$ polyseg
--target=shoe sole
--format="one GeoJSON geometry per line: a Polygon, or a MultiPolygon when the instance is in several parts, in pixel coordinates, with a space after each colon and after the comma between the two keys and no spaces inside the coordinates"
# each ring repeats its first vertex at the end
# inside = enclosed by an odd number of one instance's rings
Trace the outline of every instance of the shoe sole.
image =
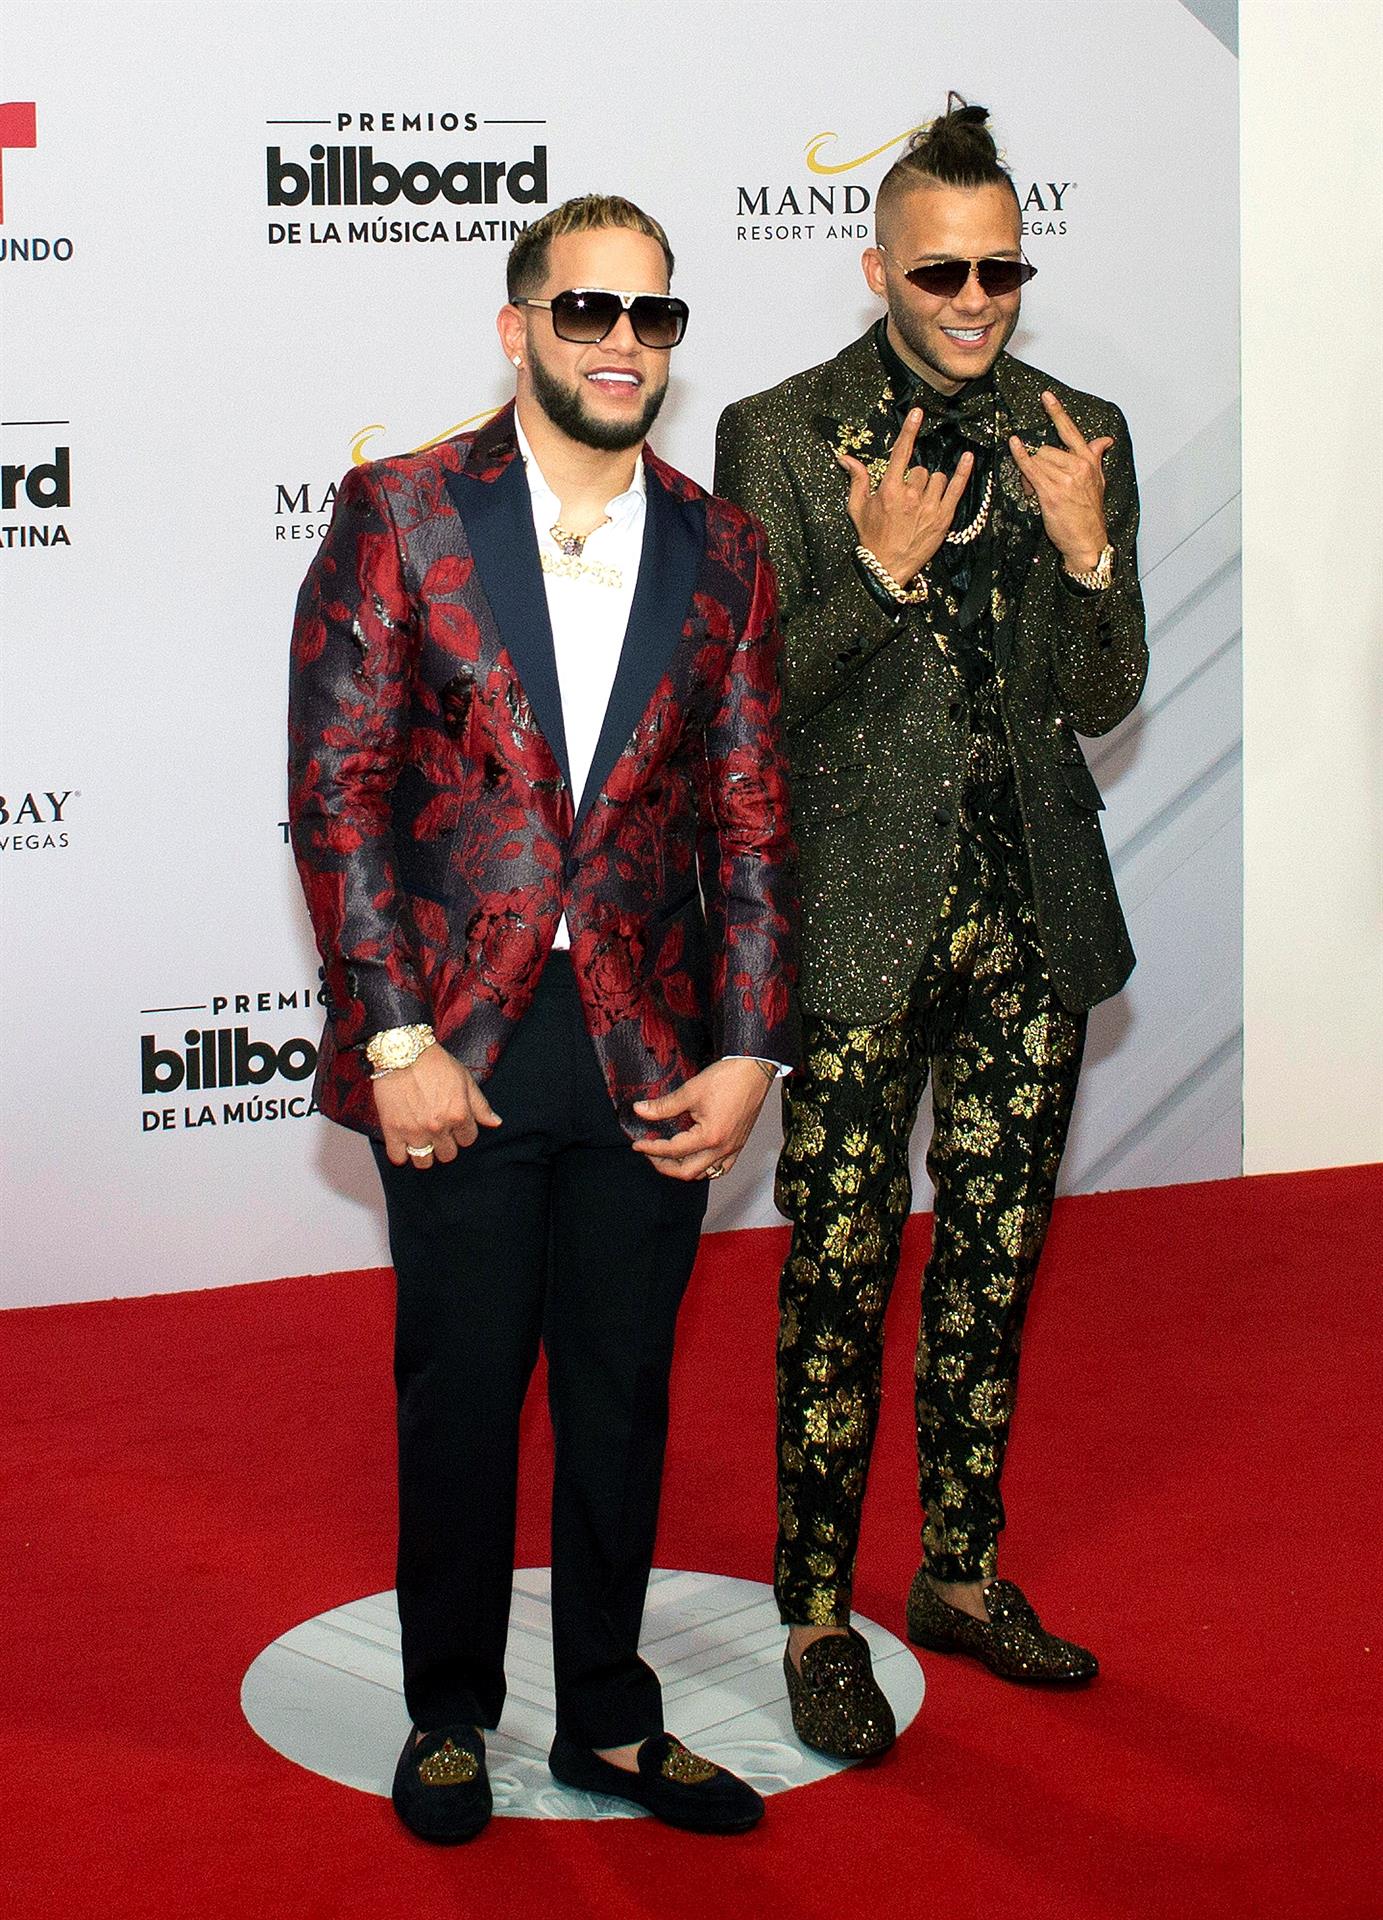
{"type": "Polygon", "coordinates": [[[681,1830],[711,1835],[727,1834],[732,1835],[749,1831],[762,1820],[763,1808],[741,1822],[708,1824],[680,1818],[668,1813],[654,1813],[637,1794],[614,1792],[603,1786],[594,1785],[576,1775],[566,1776],[549,1763],[549,1771],[558,1783],[572,1790],[584,1792],[621,1803],[635,1806],[662,1824],[681,1830]]]}
{"type": "Polygon", "coordinates": [[[879,1761],[885,1761],[897,1743],[897,1738],[890,1739],[886,1747],[870,1747],[867,1753],[843,1753],[839,1747],[818,1747],[815,1740],[809,1740],[793,1726],[793,1731],[799,1747],[808,1747],[827,1761],[842,1761],[849,1766],[878,1766],[879,1761]]]}
{"type": "Polygon", "coordinates": [[[1047,1676],[1012,1673],[994,1664],[982,1654],[965,1647],[937,1640],[914,1632],[910,1627],[906,1632],[910,1644],[928,1651],[971,1659],[995,1676],[1015,1684],[1067,1690],[1078,1690],[1091,1684],[1098,1674],[1080,1677],[1047,1676]]]}
{"type": "Polygon", "coordinates": [[[462,1832],[437,1833],[422,1831],[414,1827],[395,1804],[394,1811],[402,1826],[414,1837],[428,1844],[438,1846],[451,1846],[464,1844],[476,1838],[488,1825],[492,1816],[488,1812],[480,1822],[462,1832]]]}

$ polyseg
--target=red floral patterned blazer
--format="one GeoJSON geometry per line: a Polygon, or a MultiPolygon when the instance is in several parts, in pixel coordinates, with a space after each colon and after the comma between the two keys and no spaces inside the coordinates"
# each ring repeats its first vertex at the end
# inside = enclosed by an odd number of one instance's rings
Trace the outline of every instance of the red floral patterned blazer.
{"type": "Polygon", "coordinates": [[[585,792],[571,793],[553,646],[526,484],[508,407],[477,433],[351,472],[299,596],[293,642],[290,713],[290,811],[293,845],[326,975],[330,1009],[318,1070],[317,1099],[327,1115],[362,1132],[379,1132],[362,1043],[380,1029],[427,1020],[445,1046],[483,1080],[529,1005],[561,915],[566,913],[584,1015],[624,1127],[633,1138],[650,1130],[631,1113],[632,1101],[668,1091],[723,1053],[794,1061],[795,866],[780,745],[776,589],[759,524],[646,453],[647,513],[640,571],[617,675],[585,792]]]}

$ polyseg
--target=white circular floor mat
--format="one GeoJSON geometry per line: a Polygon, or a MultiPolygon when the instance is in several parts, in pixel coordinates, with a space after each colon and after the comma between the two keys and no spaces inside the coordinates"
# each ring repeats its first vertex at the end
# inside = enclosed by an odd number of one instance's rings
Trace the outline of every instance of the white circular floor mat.
{"type": "MultiPolygon", "coordinates": [[[[801,1746],[792,1733],[781,1664],[784,1635],[771,1588],[760,1583],[704,1573],[654,1569],[649,1588],[640,1650],[662,1679],[667,1727],[696,1751],[743,1776],[766,1796],[835,1774],[843,1766],[801,1746]]],[[[296,1764],[339,1783],[386,1797],[409,1722],[403,1699],[395,1596],[386,1591],[345,1604],[290,1629],[262,1651],[246,1671],[240,1699],[249,1724],[266,1743],[296,1764]]],[[[528,1568],[516,1572],[506,1664],[508,1695],[501,1726],[486,1738],[496,1814],[525,1818],[586,1819],[644,1816],[623,1802],[562,1788],[545,1765],[554,1723],[548,1568],[528,1568]]],[[[857,1616],[854,1623],[870,1645],[876,1677],[894,1708],[900,1731],[914,1719],[925,1695],[923,1673],[909,1647],[875,1623],[857,1616]]]]}

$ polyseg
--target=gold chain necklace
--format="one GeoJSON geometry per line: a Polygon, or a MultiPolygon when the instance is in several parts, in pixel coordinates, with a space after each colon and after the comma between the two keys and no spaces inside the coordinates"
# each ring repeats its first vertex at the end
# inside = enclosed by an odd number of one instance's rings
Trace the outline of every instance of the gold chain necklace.
{"type": "Polygon", "coordinates": [[[581,559],[587,539],[602,526],[610,523],[610,517],[606,514],[596,527],[581,534],[574,533],[556,522],[549,529],[549,533],[563,555],[575,559],[581,559]]]}
{"type": "Polygon", "coordinates": [[[954,546],[969,544],[979,537],[987,523],[992,501],[994,481],[994,467],[991,465],[986,481],[980,506],[971,522],[964,528],[947,532],[945,542],[954,546]]]}
{"type": "Polygon", "coordinates": [[[622,571],[614,566],[582,558],[579,553],[563,551],[559,554],[553,554],[547,549],[539,549],[540,568],[545,574],[572,580],[586,580],[597,586],[618,589],[622,586],[622,571]]]}

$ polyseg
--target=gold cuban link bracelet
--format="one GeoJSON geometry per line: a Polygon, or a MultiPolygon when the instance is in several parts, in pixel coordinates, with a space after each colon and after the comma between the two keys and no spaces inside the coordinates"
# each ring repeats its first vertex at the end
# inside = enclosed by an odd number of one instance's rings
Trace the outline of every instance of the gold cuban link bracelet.
{"type": "Polygon", "coordinates": [[[901,604],[920,604],[928,598],[928,585],[920,574],[914,576],[914,584],[908,588],[900,584],[869,549],[861,544],[856,546],[855,553],[857,558],[893,599],[901,604]]]}

